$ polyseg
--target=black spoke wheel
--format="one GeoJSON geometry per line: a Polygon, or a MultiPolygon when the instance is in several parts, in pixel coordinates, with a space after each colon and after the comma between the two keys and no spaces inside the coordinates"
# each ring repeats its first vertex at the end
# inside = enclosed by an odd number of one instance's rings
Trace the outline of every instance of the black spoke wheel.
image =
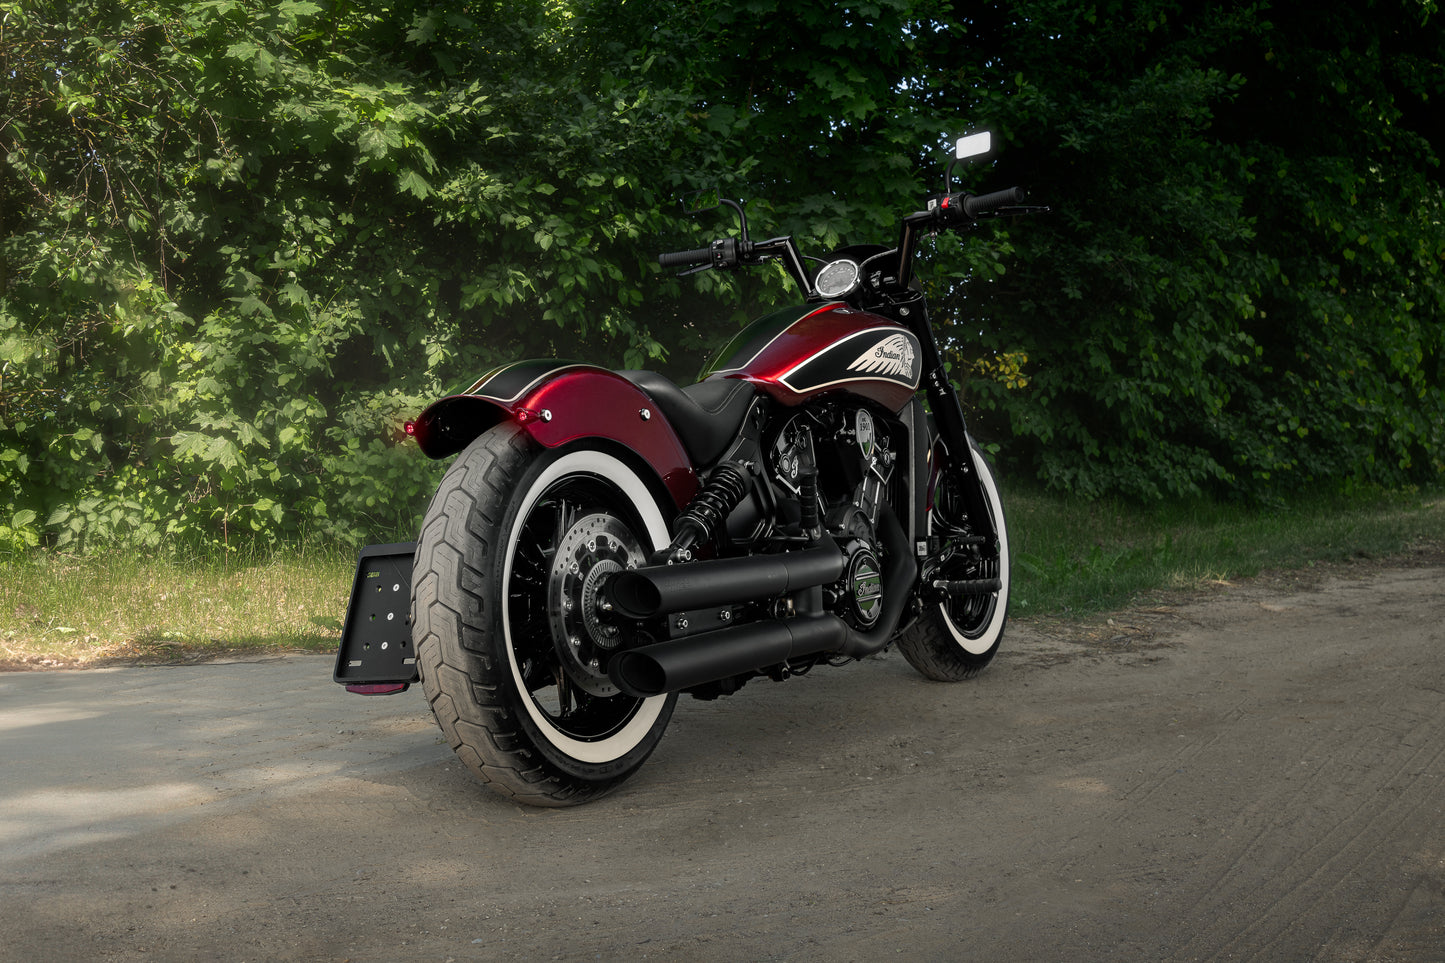
{"type": "Polygon", "coordinates": [[[969,592],[930,602],[912,625],[895,637],[903,656],[924,676],[940,681],[957,681],[971,677],[987,665],[998,651],[1006,625],[1010,582],[1009,543],[1006,519],[995,476],[985,456],[970,439],[971,472],[966,473],[947,469],[935,487],[933,503],[929,512],[929,535],[940,539],[941,547],[924,563],[924,578],[927,583],[938,581],[996,584],[996,588],[969,592]],[[958,485],[980,484],[997,538],[986,540],[974,536],[958,485]]]}
{"type": "Polygon", "coordinates": [[[605,674],[610,654],[639,642],[629,624],[610,620],[598,604],[599,589],[611,574],[644,563],[649,552],[668,543],[667,529],[656,501],[638,474],[615,456],[591,449],[542,450],[515,426],[504,425],[478,438],[448,470],[428,512],[418,548],[413,583],[414,629],[423,684],[439,724],[462,761],[484,782],[517,799],[539,805],[570,805],[596,798],[632,774],[655,748],[670,717],[676,695],[640,699],[620,693],[605,674]]]}

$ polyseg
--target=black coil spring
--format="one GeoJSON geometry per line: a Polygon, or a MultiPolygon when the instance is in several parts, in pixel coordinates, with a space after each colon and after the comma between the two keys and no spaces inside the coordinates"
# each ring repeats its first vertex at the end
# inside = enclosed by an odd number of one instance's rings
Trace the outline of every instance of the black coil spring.
{"type": "Polygon", "coordinates": [[[800,522],[802,529],[806,532],[811,532],[820,527],[820,518],[818,496],[818,482],[816,470],[809,470],[800,481],[799,495],[801,502],[801,515],[800,522]]]}
{"type": "Polygon", "coordinates": [[[725,462],[716,467],[703,487],[678,517],[674,525],[674,531],[679,535],[691,531],[691,543],[704,542],[711,538],[718,524],[740,503],[747,492],[749,483],[748,471],[734,462],[725,462]]]}

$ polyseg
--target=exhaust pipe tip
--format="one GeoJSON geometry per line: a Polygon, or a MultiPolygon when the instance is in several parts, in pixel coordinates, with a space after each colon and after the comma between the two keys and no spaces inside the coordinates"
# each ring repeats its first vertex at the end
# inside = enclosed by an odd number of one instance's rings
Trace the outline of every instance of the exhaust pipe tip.
{"type": "Polygon", "coordinates": [[[662,602],[661,593],[653,581],[633,571],[623,571],[612,577],[606,588],[606,592],[616,610],[629,618],[638,619],[649,618],[661,612],[662,602]]]}
{"type": "Polygon", "coordinates": [[[635,698],[647,698],[667,692],[667,673],[657,662],[644,656],[637,656],[630,652],[623,652],[613,655],[608,666],[608,677],[624,693],[635,698]]]}
{"type": "Polygon", "coordinates": [[[836,649],[843,643],[849,630],[843,621],[832,614],[776,621],[767,620],[639,647],[613,654],[608,666],[608,676],[620,690],[635,698],[646,698],[760,670],[795,657],[836,649]]]}

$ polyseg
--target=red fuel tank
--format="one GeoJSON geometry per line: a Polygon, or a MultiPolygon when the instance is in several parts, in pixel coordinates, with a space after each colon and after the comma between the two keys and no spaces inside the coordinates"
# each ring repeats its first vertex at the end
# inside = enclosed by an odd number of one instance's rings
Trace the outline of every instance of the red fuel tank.
{"type": "Polygon", "coordinates": [[[845,391],[876,401],[894,413],[900,411],[918,389],[921,372],[921,346],[914,333],[888,319],[838,303],[795,307],[772,313],[749,324],[702,370],[703,379],[730,378],[749,380],[780,403],[792,406],[826,392],[845,391]]]}

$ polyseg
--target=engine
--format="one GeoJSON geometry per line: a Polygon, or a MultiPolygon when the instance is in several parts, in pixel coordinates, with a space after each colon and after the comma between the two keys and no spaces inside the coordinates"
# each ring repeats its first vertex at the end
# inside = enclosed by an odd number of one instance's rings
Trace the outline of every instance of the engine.
{"type": "Polygon", "coordinates": [[[768,448],[770,475],[779,492],[779,515],[795,521],[800,534],[807,536],[821,528],[829,533],[846,557],[842,579],[824,589],[825,603],[855,629],[866,631],[876,625],[882,609],[882,564],[876,534],[879,509],[885,500],[895,460],[892,432],[887,423],[865,407],[835,406],[803,410],[785,422],[768,448]]]}
{"type": "Polygon", "coordinates": [[[908,472],[895,470],[898,453],[909,452],[907,427],[866,402],[794,408],[770,424],[761,406],[729,454],[712,469],[698,493],[673,522],[673,543],[643,566],[610,574],[605,592],[609,616],[654,632],[656,641],[612,652],[607,679],[629,694],[686,691],[705,700],[732,693],[757,674],[780,680],[807,672],[819,664],[850,661],[883,648],[901,616],[918,569],[897,516],[908,472]]]}

